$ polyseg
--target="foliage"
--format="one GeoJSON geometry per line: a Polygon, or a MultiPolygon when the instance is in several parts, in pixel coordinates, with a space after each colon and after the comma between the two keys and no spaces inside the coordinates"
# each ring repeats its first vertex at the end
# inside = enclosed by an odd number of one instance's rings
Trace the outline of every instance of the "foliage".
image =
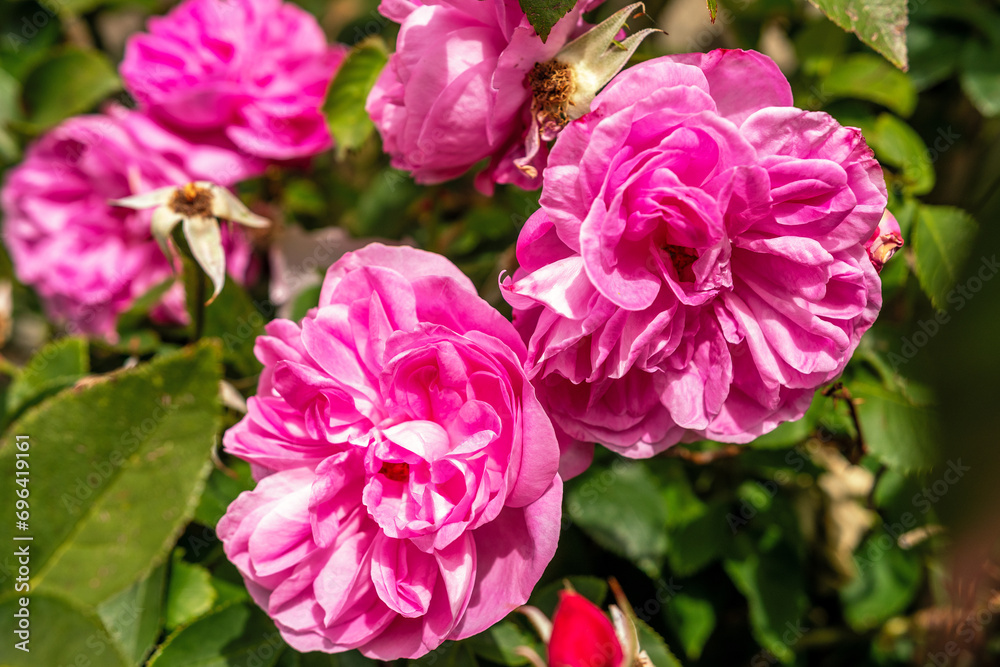
{"type": "Polygon", "coordinates": [[[345,151],[358,148],[374,133],[374,127],[364,110],[365,101],[379,74],[385,65],[388,56],[385,44],[379,38],[371,38],[356,46],[347,57],[330,86],[323,108],[331,132],[336,142],[338,155],[342,157],[345,151]]]}
{"type": "MultiPolygon", "coordinates": [[[[818,393],[807,416],[743,446],[695,441],[651,460],[631,461],[600,451],[588,472],[566,483],[561,547],[530,602],[550,615],[565,581],[600,605],[609,604],[607,577],[619,579],[641,623],[639,629],[657,664],[901,665],[924,659],[937,611],[954,611],[944,585],[942,524],[954,485],[967,484],[960,455],[978,443],[952,443],[930,370],[940,367],[960,387],[965,378],[949,368],[937,334],[967,315],[997,270],[994,249],[981,241],[1000,211],[1000,8],[980,0],[873,1],[813,0],[827,17],[789,0],[697,3],[713,46],[759,48],[762,34],[779,31],[797,104],[859,128],[884,167],[893,211],[907,244],[882,272],[884,311],[839,382],[818,393]]],[[[223,379],[245,397],[253,393],[260,368],[252,349],[266,322],[282,314],[298,318],[318,301],[317,279],[338,254],[375,236],[446,254],[502,310],[496,276],[517,267],[512,245],[539,196],[503,186],[491,198],[474,191],[471,175],[439,186],[420,187],[383,156],[363,103],[391,48],[393,30],[371,0],[300,2],[325,20],[330,36],[354,45],[322,108],[340,148],[308,165],[286,164],[240,187],[244,200],[281,218],[286,236],[261,240],[262,255],[279,256],[298,287],[285,303],[259,284],[243,289],[232,280],[204,315],[200,341],[192,328],[153,325],[148,310],[172,283],[162,285],[120,319],[117,342],[66,336],[45,318],[37,296],[14,280],[5,256],[0,264],[0,283],[13,284],[13,311],[0,317],[14,322],[3,347],[0,467],[0,543],[12,544],[16,435],[31,437],[32,653],[26,657],[11,642],[18,596],[10,585],[11,555],[0,555],[0,665],[77,665],[79,655],[97,665],[228,665],[365,667],[373,662],[357,654],[301,654],[288,647],[249,596],[213,530],[230,502],[254,484],[249,466],[219,453],[220,434],[240,416],[235,406],[218,401],[223,379]],[[306,241],[293,248],[291,229],[306,241]]],[[[0,164],[14,166],[30,141],[68,116],[94,110],[121,90],[114,68],[125,35],[112,28],[133,15],[163,10],[147,0],[77,0],[55,4],[26,1],[0,5],[0,164]]],[[[526,619],[516,613],[477,637],[445,645],[417,662],[429,666],[528,665],[518,646],[545,650],[526,619]]],[[[520,1],[533,27],[544,38],[573,2],[520,1]]],[[[990,347],[998,321],[994,312],[956,346],[990,347]]],[[[978,660],[996,660],[1000,646],[984,642],[963,647],[978,660]]],[[[648,39],[635,59],[661,55],[665,42],[648,39]]],[[[623,4],[608,3],[587,16],[596,22],[623,4]]],[[[652,0],[644,11],[655,22],[667,3],[652,0]]]]}

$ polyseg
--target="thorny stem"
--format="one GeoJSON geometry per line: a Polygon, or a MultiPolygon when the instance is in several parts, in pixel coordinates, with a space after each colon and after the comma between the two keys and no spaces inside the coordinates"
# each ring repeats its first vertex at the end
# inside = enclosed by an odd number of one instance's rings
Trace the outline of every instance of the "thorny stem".
{"type": "Polygon", "coordinates": [[[859,418],[853,398],[845,385],[841,382],[837,382],[829,387],[823,392],[824,396],[830,397],[835,400],[839,398],[844,400],[848,408],[853,423],[857,433],[857,439],[855,447],[850,451],[844,453],[850,462],[856,465],[867,451],[867,447],[864,438],[859,418]]]}

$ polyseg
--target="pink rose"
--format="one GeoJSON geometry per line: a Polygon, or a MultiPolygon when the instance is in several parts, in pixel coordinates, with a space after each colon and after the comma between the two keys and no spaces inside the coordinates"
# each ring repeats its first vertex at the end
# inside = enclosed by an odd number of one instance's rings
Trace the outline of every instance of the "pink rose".
{"type": "Polygon", "coordinates": [[[881,169],[857,129],[842,127],[828,115],[794,109],[788,83],[771,60],[756,52],[721,51],[658,58],[624,71],[595,99],[591,113],[564,129],[550,155],[539,211],[525,225],[518,242],[519,271],[504,283],[505,296],[515,309],[515,322],[529,342],[529,372],[567,447],[597,441],[628,457],[648,457],[678,442],[705,438],[743,444],[804,413],[816,388],[838,376],[881,307],[880,280],[864,248],[886,206],[886,192],[881,169]]]}
{"type": "MultiPolygon", "coordinates": [[[[107,115],[80,116],[67,120],[30,146],[23,162],[8,173],[0,198],[4,215],[4,239],[20,281],[35,288],[53,319],[66,322],[70,332],[101,335],[114,340],[116,317],[142,295],[171,276],[172,268],[150,232],[151,212],[140,212],[109,205],[110,200],[201,179],[212,179],[226,185],[248,173],[250,166],[239,156],[226,149],[189,144],[138,113],[112,107],[107,115]]],[[[150,315],[165,324],[184,324],[187,320],[182,285],[174,286],[150,315]]],[[[239,280],[245,277],[252,257],[249,243],[240,235],[227,236],[227,264],[230,274],[239,280]]]]}
{"type": "Polygon", "coordinates": [[[532,91],[526,79],[535,64],[549,61],[586,26],[580,19],[581,13],[604,0],[581,0],[552,30],[544,44],[532,28],[516,0],[383,0],[379,11],[401,25],[396,48],[370,95],[366,106],[383,139],[384,148],[392,157],[392,166],[412,172],[417,183],[432,184],[459,177],[479,161],[489,157],[490,165],[476,177],[477,188],[489,194],[494,183],[512,183],[527,189],[539,188],[548,150],[543,143],[529,163],[538,173],[533,177],[515,165],[515,160],[526,158],[526,136],[531,123],[532,91]]]}
{"type": "Polygon", "coordinates": [[[319,25],[311,15],[292,4],[274,0],[185,0],[166,16],[149,19],[149,32],[130,37],[120,69],[125,84],[144,110],[179,133],[202,142],[227,142],[252,157],[280,160],[309,156],[327,149],[333,144],[320,109],[328,85],[347,52],[345,46],[329,46],[319,25]]]}
{"type": "Polygon", "coordinates": [[[513,326],[477,295],[472,284],[448,259],[416,249],[372,244],[339,260],[327,272],[319,305],[298,324],[276,319],[257,342],[256,353],[265,367],[247,416],[224,435],[226,450],[253,463],[259,482],[255,490],[241,494],[217,526],[228,557],[239,568],[255,601],[273,618],[286,641],[297,650],[336,652],[357,648],[372,658],[419,657],[446,640],[476,635],[525,602],[555,550],[559,530],[562,483],[557,473],[559,451],[553,430],[522,368],[526,350],[513,326]]]}

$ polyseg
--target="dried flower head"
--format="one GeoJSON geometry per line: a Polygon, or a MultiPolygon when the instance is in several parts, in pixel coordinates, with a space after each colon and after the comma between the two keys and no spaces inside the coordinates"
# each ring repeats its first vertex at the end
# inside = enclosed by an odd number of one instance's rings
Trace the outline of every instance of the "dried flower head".
{"type": "Polygon", "coordinates": [[[643,11],[644,3],[634,3],[624,8],[564,46],[552,60],[536,64],[529,73],[528,81],[532,94],[531,123],[525,141],[525,156],[514,161],[515,165],[530,178],[537,177],[537,170],[532,164],[541,148],[541,143],[553,141],[566,124],[590,112],[591,103],[597,94],[626,64],[646,36],[658,30],[651,28],[640,30],[620,41],[616,40],[630,16],[643,11]]]}
{"type": "Polygon", "coordinates": [[[222,219],[253,228],[267,228],[271,221],[252,213],[237,197],[223,187],[206,181],[196,181],[177,187],[165,187],[142,194],[110,201],[112,205],[136,209],[156,208],[152,215],[151,231],[164,253],[171,258],[176,257],[176,250],[170,242],[171,233],[179,223],[183,223],[183,231],[192,255],[213,282],[213,293],[207,303],[211,303],[221,291],[225,283],[226,264],[219,223],[222,219]]]}

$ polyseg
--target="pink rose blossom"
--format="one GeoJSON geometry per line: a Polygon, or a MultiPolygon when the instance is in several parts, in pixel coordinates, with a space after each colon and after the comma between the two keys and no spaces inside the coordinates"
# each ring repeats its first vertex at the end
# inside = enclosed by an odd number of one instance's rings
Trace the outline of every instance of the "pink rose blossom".
{"type": "Polygon", "coordinates": [[[648,457],[678,442],[705,438],[743,444],[804,413],[816,388],[838,376],[881,307],[880,280],[864,248],[885,210],[886,192],[881,169],[857,129],[842,127],[827,114],[794,109],[788,83],[771,60],[755,52],[721,50],[649,60],[618,75],[594,101],[591,112],[562,131],[550,155],[539,211],[527,221],[516,247],[521,269],[503,284],[506,298],[515,307],[515,323],[529,342],[529,373],[576,463],[573,473],[586,463],[575,446],[597,441],[628,457],[648,457]]]}
{"type": "Polygon", "coordinates": [[[264,368],[256,396],[249,399],[247,416],[224,435],[226,450],[252,463],[260,483],[234,501],[217,527],[228,557],[239,568],[255,601],[273,618],[286,641],[297,650],[336,652],[357,648],[371,658],[419,657],[445,641],[479,633],[525,602],[556,548],[561,512],[562,483],[557,474],[559,450],[552,427],[522,369],[526,350],[513,326],[477,295],[471,282],[447,259],[416,249],[373,244],[341,258],[327,273],[318,306],[298,324],[283,319],[270,323],[255,348],[264,368]]]}
{"type": "MultiPolygon", "coordinates": [[[[249,166],[237,155],[225,149],[190,144],[159,127],[141,114],[113,107],[107,115],[80,116],[63,122],[30,147],[23,162],[9,173],[0,196],[4,215],[4,236],[18,279],[36,289],[52,318],[66,323],[70,331],[114,338],[116,316],[129,307],[135,299],[172,276],[172,267],[150,232],[150,212],[139,212],[110,205],[109,201],[160,187],[177,185],[201,178],[218,178],[220,174],[246,175],[249,166]]],[[[181,324],[187,321],[183,290],[180,283],[171,289],[150,315],[160,323],[181,324]]],[[[250,245],[241,235],[226,239],[229,273],[239,280],[246,276],[251,257],[250,245]]]]}
{"type": "Polygon", "coordinates": [[[396,48],[368,98],[367,108],[381,135],[394,167],[412,172],[417,183],[432,184],[459,177],[479,161],[489,157],[490,165],[477,176],[476,187],[489,194],[494,183],[512,183],[527,189],[539,188],[548,148],[543,144],[529,164],[538,172],[533,178],[515,165],[515,160],[526,158],[526,135],[531,124],[532,91],[526,80],[535,64],[549,61],[586,26],[580,19],[581,13],[604,0],[583,0],[555,25],[544,44],[515,0],[383,0],[379,11],[401,25],[396,48]]]}
{"type": "Polygon", "coordinates": [[[309,156],[327,149],[333,144],[320,109],[328,85],[347,52],[345,46],[329,46],[319,25],[311,15],[297,6],[277,0],[185,0],[166,16],[149,19],[149,32],[130,37],[120,70],[126,86],[146,112],[184,136],[202,142],[229,142],[251,157],[280,160],[309,156]]]}

